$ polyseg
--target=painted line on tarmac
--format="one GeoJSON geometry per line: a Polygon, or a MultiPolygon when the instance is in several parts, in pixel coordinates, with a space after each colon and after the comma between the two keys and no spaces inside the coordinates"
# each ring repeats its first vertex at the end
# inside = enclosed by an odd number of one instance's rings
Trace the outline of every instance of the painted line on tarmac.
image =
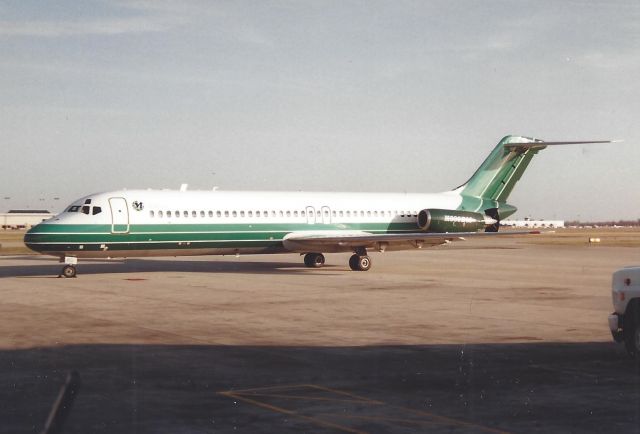
{"type": "Polygon", "coordinates": [[[329,419],[336,419],[355,422],[356,420],[374,422],[393,427],[399,424],[413,426],[432,426],[436,425],[495,434],[507,434],[508,432],[453,418],[443,416],[420,410],[390,405],[384,402],[370,399],[348,392],[313,384],[295,384],[262,387],[218,392],[218,394],[254,405],[267,410],[299,418],[321,426],[333,428],[344,432],[357,433],[367,433],[342,423],[336,423],[329,419]],[[344,413],[344,407],[341,413],[319,413],[312,415],[307,415],[300,413],[306,409],[296,410],[265,402],[268,398],[282,400],[339,403],[343,406],[346,402],[359,407],[357,413],[361,413],[362,405],[366,408],[376,407],[375,415],[369,416],[357,414],[344,413]],[[392,411],[392,416],[379,416],[386,410],[392,411]],[[318,391],[330,396],[317,396],[318,391]],[[287,394],[288,390],[296,394],[287,394]]]}
{"type": "Polygon", "coordinates": [[[300,414],[294,411],[268,404],[230,392],[219,392],[219,394],[225,396],[252,404],[265,409],[299,418],[309,421],[317,425],[333,428],[341,431],[358,434],[366,434],[366,432],[353,429],[352,428],[343,426],[327,421],[313,417],[300,414]]]}

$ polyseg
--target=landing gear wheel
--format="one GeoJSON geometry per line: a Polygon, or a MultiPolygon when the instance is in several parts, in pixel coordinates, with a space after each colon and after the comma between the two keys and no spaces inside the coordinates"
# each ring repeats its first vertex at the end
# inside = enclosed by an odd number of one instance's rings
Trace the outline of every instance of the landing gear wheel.
{"type": "Polygon", "coordinates": [[[354,271],[358,271],[358,262],[359,256],[355,254],[351,256],[349,260],[349,264],[350,268],[354,271]]]}
{"type": "Polygon", "coordinates": [[[355,254],[350,257],[349,261],[349,265],[352,270],[357,271],[368,271],[371,266],[371,260],[369,256],[365,255],[360,256],[360,255],[355,254]]]}
{"type": "Polygon", "coordinates": [[[77,273],[76,267],[72,265],[65,265],[62,270],[62,275],[66,278],[75,278],[77,273]]]}
{"type": "Polygon", "coordinates": [[[323,254],[319,253],[309,253],[305,255],[304,260],[305,266],[312,268],[319,268],[323,266],[325,262],[325,258],[323,254]]]}

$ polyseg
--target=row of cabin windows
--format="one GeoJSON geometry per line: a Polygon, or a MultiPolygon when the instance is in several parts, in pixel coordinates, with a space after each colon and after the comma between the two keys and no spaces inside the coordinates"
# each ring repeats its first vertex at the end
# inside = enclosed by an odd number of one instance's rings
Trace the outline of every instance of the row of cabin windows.
{"type": "MultiPolygon", "coordinates": [[[[307,212],[303,210],[285,211],[281,210],[277,211],[273,210],[269,211],[243,211],[216,210],[215,216],[219,218],[226,217],[250,217],[248,218],[257,217],[307,217],[307,212]]],[[[344,210],[336,211],[331,211],[332,217],[386,217],[391,217],[395,216],[406,217],[417,217],[418,212],[404,211],[358,211],[344,210]]],[[[178,218],[182,217],[186,218],[190,217],[195,218],[199,217],[203,218],[208,217],[213,219],[214,215],[214,211],[181,211],[177,210],[157,211],[151,210],[149,213],[150,217],[174,217],[178,218]]],[[[308,216],[329,217],[329,210],[315,212],[313,211],[308,211],[308,216]]]]}

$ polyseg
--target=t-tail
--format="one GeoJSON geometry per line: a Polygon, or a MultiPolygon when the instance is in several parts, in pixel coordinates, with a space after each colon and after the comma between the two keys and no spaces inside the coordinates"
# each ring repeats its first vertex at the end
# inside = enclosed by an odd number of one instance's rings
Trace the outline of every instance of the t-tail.
{"type": "Polygon", "coordinates": [[[535,155],[541,150],[548,146],[595,143],[609,143],[613,141],[565,141],[545,142],[538,139],[519,136],[505,136],[467,182],[455,190],[462,196],[462,202],[458,210],[484,213],[491,221],[495,220],[495,224],[487,225],[486,232],[495,232],[499,229],[500,221],[516,212],[517,208],[507,203],[508,197],[535,155]]]}

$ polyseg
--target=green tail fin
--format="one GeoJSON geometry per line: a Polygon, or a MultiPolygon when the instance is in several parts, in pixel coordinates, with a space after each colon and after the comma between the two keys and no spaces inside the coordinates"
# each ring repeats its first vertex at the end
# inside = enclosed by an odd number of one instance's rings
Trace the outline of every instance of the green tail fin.
{"type": "Polygon", "coordinates": [[[519,180],[535,154],[546,147],[544,142],[536,139],[518,136],[505,136],[498,144],[469,180],[458,189],[463,196],[468,196],[500,202],[504,203],[519,180]]]}

